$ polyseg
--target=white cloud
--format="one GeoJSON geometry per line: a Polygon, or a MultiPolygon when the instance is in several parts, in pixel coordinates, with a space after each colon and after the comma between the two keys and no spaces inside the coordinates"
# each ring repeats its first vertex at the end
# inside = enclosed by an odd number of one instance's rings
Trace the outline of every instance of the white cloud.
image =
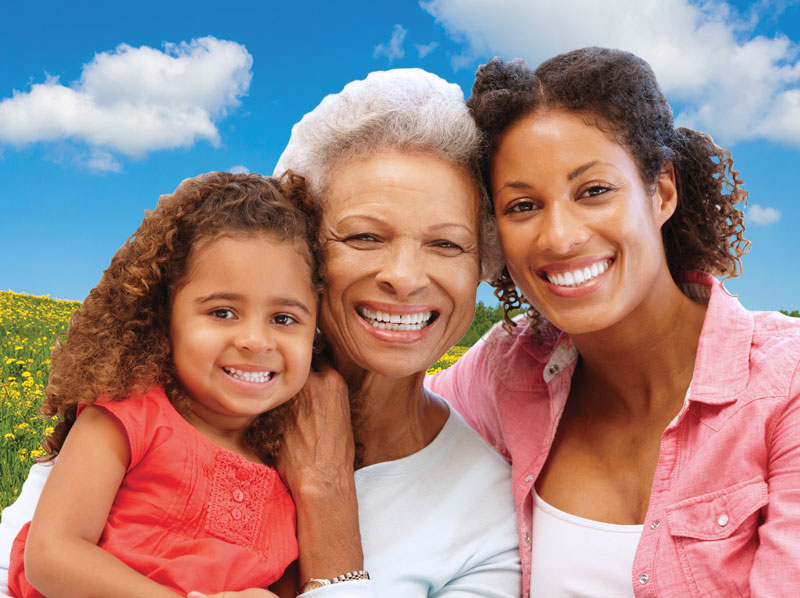
{"type": "Polygon", "coordinates": [[[134,157],[141,157],[154,150],[187,147],[202,139],[217,145],[220,137],[215,122],[224,117],[248,91],[251,79],[252,57],[241,44],[212,37],[206,37],[178,44],[165,43],[162,51],[145,46],[136,48],[123,43],[113,51],[98,53],[83,69],[79,79],[65,86],[49,75],[43,83],[33,84],[28,92],[14,91],[12,97],[0,101],[0,141],[12,145],[68,140],[89,145],[89,168],[104,170],[118,170],[119,164],[111,151],[134,157]]]}
{"type": "Polygon", "coordinates": [[[782,213],[778,210],[771,207],[763,207],[755,203],[746,210],[746,219],[756,224],[763,225],[767,225],[772,224],[780,220],[782,213]]]}
{"type": "Polygon", "coordinates": [[[390,64],[396,59],[402,58],[406,55],[403,47],[404,41],[407,31],[401,24],[395,24],[391,38],[387,44],[380,43],[374,48],[373,57],[385,56],[388,60],[390,64]]]}
{"type": "Polygon", "coordinates": [[[747,16],[741,16],[724,0],[709,0],[699,3],[688,0],[536,0],[505,0],[502,10],[482,0],[432,0],[420,3],[446,30],[454,40],[464,42],[464,53],[451,59],[456,69],[496,55],[506,58],[523,57],[533,66],[555,54],[590,45],[622,48],[635,53],[650,62],[667,96],[673,101],[680,101],[685,108],[675,119],[681,124],[708,132],[724,143],[761,138],[800,146],[800,45],[782,35],[753,37],[752,32],[765,10],[751,10],[747,16]]]}
{"type": "Polygon", "coordinates": [[[432,41],[427,44],[414,44],[418,52],[419,59],[424,58],[439,46],[439,43],[435,41],[432,41]]]}
{"type": "Polygon", "coordinates": [[[87,163],[88,169],[95,171],[100,171],[121,172],[121,166],[118,160],[109,152],[101,150],[95,150],[89,154],[87,163]]]}
{"type": "Polygon", "coordinates": [[[250,171],[246,166],[242,165],[237,165],[228,169],[228,173],[229,172],[233,174],[248,174],[251,172],[250,171]]]}

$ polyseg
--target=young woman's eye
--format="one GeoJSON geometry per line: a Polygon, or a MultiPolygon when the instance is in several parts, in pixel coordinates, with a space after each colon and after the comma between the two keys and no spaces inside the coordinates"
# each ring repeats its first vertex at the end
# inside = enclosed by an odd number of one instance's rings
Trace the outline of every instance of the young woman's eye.
{"type": "Polygon", "coordinates": [[[221,319],[233,319],[235,316],[234,312],[228,308],[216,308],[209,313],[216,318],[221,319]]]}
{"type": "Polygon", "coordinates": [[[587,198],[596,197],[608,192],[612,189],[608,186],[600,185],[592,185],[583,191],[580,196],[582,198],[587,198]]]}
{"type": "Polygon", "coordinates": [[[512,213],[529,212],[534,211],[538,209],[538,207],[532,200],[522,199],[510,205],[506,208],[505,213],[512,213]]]}
{"type": "Polygon", "coordinates": [[[278,314],[273,317],[273,322],[279,325],[284,326],[290,325],[298,322],[298,320],[292,316],[288,314],[278,314]]]}

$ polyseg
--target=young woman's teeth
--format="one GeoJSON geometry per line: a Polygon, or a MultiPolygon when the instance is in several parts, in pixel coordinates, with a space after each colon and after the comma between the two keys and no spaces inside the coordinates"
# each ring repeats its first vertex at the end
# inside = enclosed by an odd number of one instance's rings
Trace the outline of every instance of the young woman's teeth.
{"type": "Polygon", "coordinates": [[[604,262],[597,262],[588,267],[568,272],[555,273],[545,272],[547,279],[550,283],[560,286],[577,286],[585,283],[595,278],[607,270],[610,266],[613,260],[610,259],[604,262]]]}
{"type": "Polygon", "coordinates": [[[232,368],[222,367],[223,371],[231,377],[249,382],[260,383],[264,383],[271,380],[275,372],[267,371],[244,371],[232,368]]]}
{"type": "Polygon", "coordinates": [[[373,310],[364,306],[358,306],[358,312],[362,318],[374,327],[384,330],[397,331],[413,331],[420,330],[430,324],[432,321],[433,312],[430,311],[411,314],[397,314],[373,310]]]}

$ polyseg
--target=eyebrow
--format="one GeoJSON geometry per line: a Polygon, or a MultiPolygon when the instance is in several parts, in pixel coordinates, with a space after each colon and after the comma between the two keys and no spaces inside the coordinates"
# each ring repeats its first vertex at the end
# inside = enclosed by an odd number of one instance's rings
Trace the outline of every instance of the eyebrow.
{"type": "MultiPolygon", "coordinates": [[[[244,301],[244,295],[233,293],[217,292],[205,296],[199,297],[194,302],[200,305],[210,302],[222,300],[225,301],[244,301]]],[[[273,300],[274,303],[280,306],[291,307],[295,307],[310,315],[311,311],[305,303],[288,297],[280,297],[273,300]]]]}
{"type": "Polygon", "coordinates": [[[568,174],[567,178],[570,180],[574,179],[576,177],[598,163],[599,162],[595,160],[582,165],[577,168],[568,174]]]}
{"type": "MultiPolygon", "coordinates": [[[[387,226],[387,220],[367,214],[354,214],[343,217],[337,224],[341,225],[352,220],[364,220],[369,221],[377,225],[387,226]]],[[[430,230],[437,231],[448,228],[456,227],[468,231],[470,230],[468,226],[464,224],[456,222],[446,222],[434,225],[430,227],[430,230]]]]}

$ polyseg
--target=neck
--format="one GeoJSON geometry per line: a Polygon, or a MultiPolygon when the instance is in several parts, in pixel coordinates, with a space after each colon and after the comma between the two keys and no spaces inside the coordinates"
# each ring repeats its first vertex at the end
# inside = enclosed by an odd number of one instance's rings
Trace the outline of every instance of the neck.
{"type": "Polygon", "coordinates": [[[582,357],[576,373],[576,383],[581,384],[588,392],[614,398],[616,405],[605,405],[604,408],[618,408],[631,414],[644,416],[660,409],[674,410],[676,403],[681,404],[692,377],[697,348],[707,306],[695,302],[684,295],[669,275],[660,281],[642,304],[623,321],[607,329],[573,337],[575,345],[582,357]]]}
{"type": "Polygon", "coordinates": [[[394,460],[406,457],[417,452],[429,444],[441,430],[449,414],[448,408],[442,401],[428,393],[423,387],[424,371],[400,378],[389,378],[373,372],[366,371],[344,360],[334,358],[334,365],[347,381],[351,399],[351,411],[359,461],[358,465],[362,467],[376,463],[394,460]]]}

